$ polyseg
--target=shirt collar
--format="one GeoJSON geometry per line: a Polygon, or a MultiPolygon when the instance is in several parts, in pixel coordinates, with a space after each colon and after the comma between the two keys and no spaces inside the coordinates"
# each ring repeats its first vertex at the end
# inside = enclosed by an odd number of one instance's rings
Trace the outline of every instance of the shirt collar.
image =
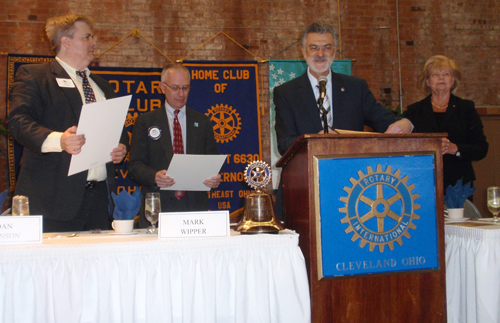
{"type": "MultiPolygon", "coordinates": [[[[78,71],[67,63],[63,61],[63,60],[56,56],[56,58],[55,58],[59,63],[66,71],[70,76],[76,76],[76,71],[78,71]]],[[[85,72],[88,77],[90,74],[90,70],[87,68],[86,67],[83,71],[85,72]]]]}
{"type": "MultiPolygon", "coordinates": [[[[169,105],[167,101],[165,101],[165,106],[167,115],[173,118],[174,118],[175,112],[176,109],[175,109],[169,105]]],[[[183,106],[180,110],[178,117],[181,117],[185,115],[186,113],[186,106],[183,106]]]]}
{"type": "MultiPolygon", "coordinates": [[[[313,88],[317,88],[316,87],[318,84],[318,80],[311,74],[309,66],[307,70],[308,77],[313,88]]],[[[332,78],[332,73],[330,68],[327,77],[328,81],[327,84],[331,84],[332,78]]]]}

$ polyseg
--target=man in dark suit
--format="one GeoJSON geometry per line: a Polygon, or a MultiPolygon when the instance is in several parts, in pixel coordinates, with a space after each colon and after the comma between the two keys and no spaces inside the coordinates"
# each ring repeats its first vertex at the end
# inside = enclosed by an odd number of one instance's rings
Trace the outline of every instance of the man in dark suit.
{"type": "MultiPolygon", "coordinates": [[[[199,211],[208,211],[208,195],[206,191],[193,191],[183,192],[159,189],[171,186],[175,183],[174,179],[167,174],[167,169],[175,153],[198,154],[220,154],[214,136],[212,124],[208,117],[187,107],[186,104],[190,88],[190,74],[187,68],[180,64],[168,64],[162,71],[160,89],[165,95],[164,105],[159,109],[140,115],[135,122],[133,130],[129,166],[129,173],[132,179],[141,186],[143,196],[148,192],[160,192],[161,208],[162,212],[199,211]],[[182,152],[177,151],[179,144],[183,148],[182,152]],[[176,136],[173,132],[180,132],[180,137],[176,136]],[[179,128],[176,129],[176,122],[179,128]]],[[[217,188],[221,181],[220,176],[216,175],[202,182],[208,187],[217,188]]],[[[141,207],[140,227],[148,226],[143,215],[143,207],[141,207]]]]}
{"type": "Polygon", "coordinates": [[[408,120],[399,118],[379,104],[369,89],[365,80],[350,76],[335,73],[330,69],[335,57],[336,47],[334,35],[334,29],[330,24],[314,23],[304,29],[302,40],[302,51],[308,65],[308,71],[301,76],[274,89],[274,101],[276,108],[276,123],[275,128],[277,135],[279,153],[284,154],[298,136],[305,134],[323,133],[323,125],[317,102],[319,96],[318,79],[321,75],[327,78],[325,106],[329,104],[329,132],[336,129],[363,131],[365,124],[378,132],[397,133],[409,133],[412,129],[412,125],[408,120]]]}
{"type": "MultiPolygon", "coordinates": [[[[72,155],[79,154],[85,142],[85,136],[76,134],[78,122],[83,104],[115,97],[113,89],[107,81],[89,72],[88,66],[94,58],[95,43],[91,19],[85,16],[71,14],[49,19],[46,26],[46,32],[56,55],[55,61],[45,64],[27,64],[20,67],[10,93],[11,107],[8,124],[10,133],[24,148],[20,172],[16,187],[16,194],[28,196],[30,204],[30,213],[43,215],[43,232],[79,231],[99,228],[108,230],[113,208],[110,195],[115,189],[115,169],[113,164],[100,165],[86,171],[68,177],[68,170],[72,155]]],[[[123,130],[119,145],[110,154],[114,164],[120,163],[126,155],[128,142],[127,134],[123,130]]]]}
{"type": "MultiPolygon", "coordinates": [[[[330,69],[336,53],[335,30],[331,25],[320,23],[313,23],[304,29],[302,37],[302,51],[308,65],[308,71],[301,76],[274,89],[274,101],[276,109],[276,122],[275,127],[280,155],[284,154],[297,138],[304,134],[324,133],[322,117],[318,108],[319,89],[318,78],[326,76],[326,96],[324,100],[324,108],[328,111],[327,115],[328,129],[329,133],[333,133],[333,129],[363,131],[366,124],[377,132],[398,133],[409,133],[412,129],[412,125],[408,120],[397,117],[378,103],[369,89],[365,80],[350,76],[335,73],[330,69]]],[[[276,205],[276,213],[279,218],[284,219],[281,208],[281,190],[279,190],[276,205]]]]}

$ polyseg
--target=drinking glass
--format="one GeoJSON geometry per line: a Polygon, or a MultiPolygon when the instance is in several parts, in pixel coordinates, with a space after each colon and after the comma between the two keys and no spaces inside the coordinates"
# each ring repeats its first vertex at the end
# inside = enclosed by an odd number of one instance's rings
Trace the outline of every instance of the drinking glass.
{"type": "Polygon", "coordinates": [[[17,195],[13,197],[12,204],[12,215],[15,216],[28,216],[29,214],[29,202],[28,197],[20,195],[17,195]]]}
{"type": "Polygon", "coordinates": [[[487,192],[487,202],[489,211],[493,214],[493,222],[499,222],[498,217],[497,217],[500,212],[500,187],[488,187],[487,192]]]}
{"type": "Polygon", "coordinates": [[[161,213],[160,193],[156,192],[152,192],[150,193],[146,193],[145,204],[145,216],[147,220],[152,224],[148,229],[147,233],[156,233],[157,231],[156,226],[155,226],[158,221],[160,211],[161,213]]]}

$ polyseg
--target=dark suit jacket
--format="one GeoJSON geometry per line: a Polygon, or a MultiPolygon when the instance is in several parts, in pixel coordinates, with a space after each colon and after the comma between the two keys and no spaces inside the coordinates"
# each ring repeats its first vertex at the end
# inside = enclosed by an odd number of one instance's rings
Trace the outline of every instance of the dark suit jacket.
{"type": "MultiPolygon", "coordinates": [[[[332,92],[333,96],[330,100],[333,106],[333,129],[363,131],[365,123],[377,132],[384,132],[390,124],[400,119],[379,104],[369,89],[366,80],[332,72],[332,92]]],[[[305,134],[315,134],[323,129],[321,119],[312,87],[306,72],[301,76],[274,89],[274,102],[276,109],[276,123],[275,128],[277,136],[279,153],[283,155],[292,144],[298,136],[305,134]]]]}
{"type": "MultiPolygon", "coordinates": [[[[71,155],[65,152],[42,153],[41,148],[44,141],[51,132],[63,132],[72,126],[77,125],[83,103],[78,88],[65,88],[58,85],[56,78],[70,79],[69,75],[55,59],[52,63],[23,65],[18,70],[10,93],[11,107],[8,123],[10,133],[24,148],[20,172],[16,187],[16,194],[29,196],[30,214],[40,214],[49,219],[69,221],[76,215],[82,203],[87,177],[87,171],[68,176],[68,172],[71,155]]],[[[104,92],[106,98],[114,98],[115,94],[113,89],[107,81],[96,75],[90,74],[92,78],[104,92]]],[[[108,193],[115,191],[115,166],[111,163],[107,163],[107,169],[108,193]]],[[[120,142],[128,146],[128,136],[124,130],[120,142]]]]}
{"type": "MultiPolygon", "coordinates": [[[[208,195],[206,191],[188,191],[183,198],[183,205],[187,204],[187,208],[180,209],[176,208],[178,204],[174,195],[176,191],[160,190],[155,184],[155,174],[159,171],[168,168],[173,156],[173,148],[165,106],[158,109],[141,115],[137,119],[133,128],[129,165],[129,173],[132,179],[141,186],[141,191],[143,196],[148,192],[160,192],[162,212],[185,211],[208,211],[208,195]],[[162,130],[160,138],[154,140],[147,135],[151,127],[157,127],[162,130]]],[[[214,136],[212,124],[208,116],[186,107],[186,154],[220,154],[214,136]]],[[[143,207],[141,207],[141,216],[143,213],[143,207]]]]}
{"type": "MultiPolygon", "coordinates": [[[[384,132],[389,125],[400,119],[379,104],[369,89],[366,80],[332,72],[332,96],[331,100],[333,117],[333,129],[339,129],[359,131],[363,131],[365,123],[377,132],[384,132]]],[[[282,156],[298,137],[304,134],[315,134],[323,130],[321,119],[311,83],[306,72],[301,76],[274,89],[274,102],[276,109],[276,122],[275,127],[278,144],[278,150],[282,156]]],[[[278,218],[283,221],[286,212],[282,208],[282,186],[280,181],[276,199],[275,211],[278,218]]]]}
{"type": "Polygon", "coordinates": [[[487,155],[488,149],[488,144],[485,137],[481,120],[475,108],[474,102],[457,97],[451,94],[449,104],[444,116],[443,123],[440,128],[435,119],[430,96],[409,106],[404,115],[414,124],[414,132],[421,133],[444,132],[448,133],[448,138],[451,142],[456,144],[461,155],[460,158],[449,154],[443,155],[443,172],[444,190],[449,185],[454,185],[459,178],[463,178],[464,183],[475,180],[475,176],[471,161],[483,159],[487,155]]]}

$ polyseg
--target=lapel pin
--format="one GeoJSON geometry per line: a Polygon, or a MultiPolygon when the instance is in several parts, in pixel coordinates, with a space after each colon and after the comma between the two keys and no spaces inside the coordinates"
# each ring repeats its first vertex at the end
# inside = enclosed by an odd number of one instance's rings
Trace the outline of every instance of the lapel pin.
{"type": "Polygon", "coordinates": [[[341,87],[341,92],[345,92],[345,88],[343,87],[341,87]]]}
{"type": "Polygon", "coordinates": [[[153,126],[148,129],[148,134],[149,138],[153,140],[157,140],[160,139],[162,132],[162,131],[159,127],[155,126],[153,126]]]}
{"type": "Polygon", "coordinates": [[[196,122],[194,122],[194,126],[197,127],[200,125],[196,122]]]}

